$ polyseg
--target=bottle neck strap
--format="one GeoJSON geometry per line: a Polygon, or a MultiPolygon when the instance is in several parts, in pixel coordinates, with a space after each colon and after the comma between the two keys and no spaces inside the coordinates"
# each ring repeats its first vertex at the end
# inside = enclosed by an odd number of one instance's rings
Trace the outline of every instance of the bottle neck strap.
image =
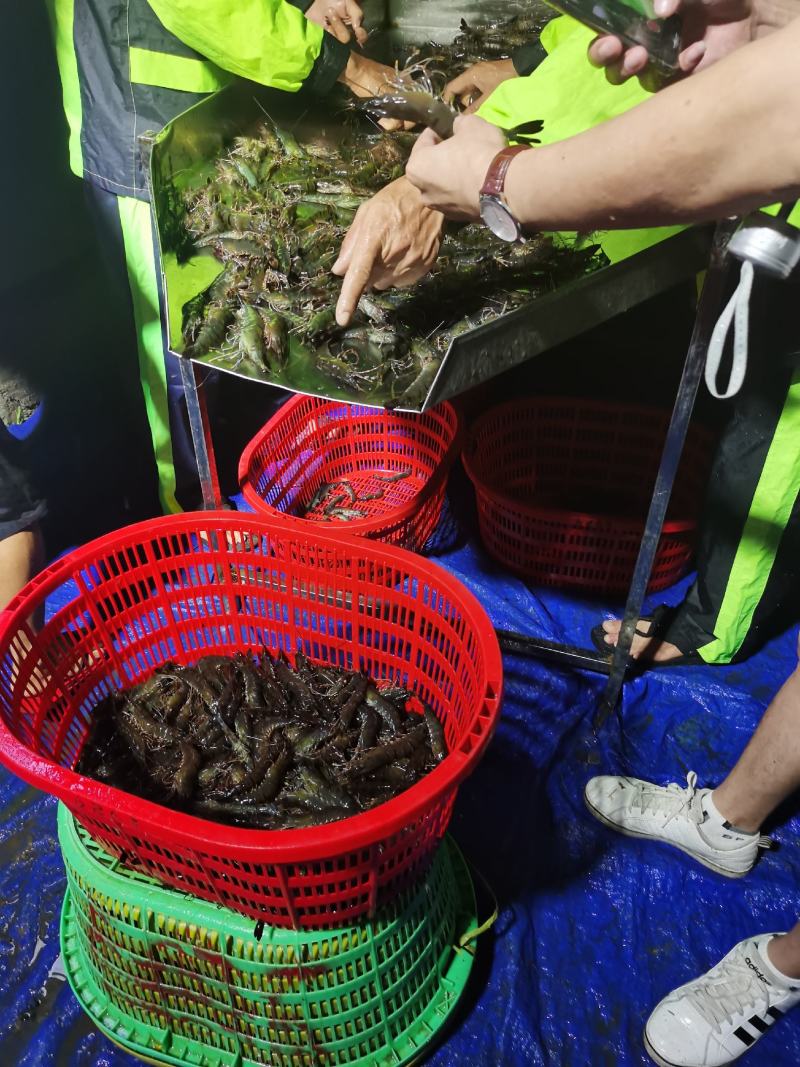
{"type": "Polygon", "coordinates": [[[708,348],[705,373],[706,386],[713,397],[720,399],[729,399],[739,392],[745,378],[748,356],[749,328],[749,308],[754,276],[754,265],[746,259],[742,264],[739,283],[729,302],[716,323],[708,348]],[[733,325],[733,344],[731,370],[726,390],[722,391],[718,384],[718,375],[731,325],[733,325]]]}

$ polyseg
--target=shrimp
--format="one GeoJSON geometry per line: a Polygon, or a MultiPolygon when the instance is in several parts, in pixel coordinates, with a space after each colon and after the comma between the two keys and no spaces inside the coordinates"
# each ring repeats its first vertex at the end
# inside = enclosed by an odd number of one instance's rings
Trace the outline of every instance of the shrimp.
{"type": "Polygon", "coordinates": [[[356,107],[380,118],[390,118],[408,121],[431,128],[441,137],[446,139],[452,136],[456,112],[441,99],[422,89],[414,89],[398,86],[391,87],[379,95],[358,103],[356,107]]]}
{"type": "Polygon", "coordinates": [[[387,84],[385,91],[356,105],[360,109],[383,118],[394,118],[429,127],[442,138],[449,138],[453,132],[453,126],[457,113],[435,93],[433,83],[423,61],[406,68],[387,84]]]}

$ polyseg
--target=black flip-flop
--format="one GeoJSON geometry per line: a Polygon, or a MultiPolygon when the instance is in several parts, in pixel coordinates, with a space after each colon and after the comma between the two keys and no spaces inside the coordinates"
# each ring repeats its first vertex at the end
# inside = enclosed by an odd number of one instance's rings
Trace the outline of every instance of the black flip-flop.
{"type": "MultiPolygon", "coordinates": [[[[598,651],[605,654],[612,655],[615,646],[605,641],[606,632],[602,623],[592,628],[590,632],[591,639],[594,646],[598,651]]],[[[643,631],[637,628],[634,631],[637,636],[648,637],[653,636],[651,631],[643,631]]],[[[641,616],[639,622],[652,622],[652,616],[641,616]]]]}
{"type": "MultiPolygon", "coordinates": [[[[643,631],[637,627],[634,632],[639,636],[653,638],[663,637],[677,613],[678,608],[663,604],[655,608],[650,616],[641,616],[638,623],[649,622],[651,625],[649,630],[643,631]]],[[[693,649],[670,661],[654,662],[648,659],[642,660],[628,656],[628,669],[642,671],[696,665],[706,663],[697,651],[693,649]]],[[[596,649],[610,658],[613,654],[615,646],[608,644],[605,640],[605,631],[601,623],[591,629],[591,639],[596,649]]]]}
{"type": "MultiPolygon", "coordinates": [[[[676,613],[676,609],[667,605],[663,604],[656,607],[650,616],[640,616],[639,623],[646,622],[650,623],[650,629],[646,631],[636,628],[634,634],[644,637],[658,637],[663,635],[676,613]]],[[[596,649],[601,652],[613,653],[614,646],[605,642],[605,632],[602,622],[591,629],[591,639],[596,649]]]]}

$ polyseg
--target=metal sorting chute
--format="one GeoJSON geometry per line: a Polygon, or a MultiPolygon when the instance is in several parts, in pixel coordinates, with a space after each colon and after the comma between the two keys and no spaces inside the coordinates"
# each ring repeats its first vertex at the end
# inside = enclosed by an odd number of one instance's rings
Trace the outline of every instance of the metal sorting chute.
{"type": "MultiPolygon", "coordinates": [[[[706,265],[711,238],[709,229],[689,229],[618,264],[600,267],[545,294],[533,295],[525,306],[453,338],[421,405],[413,410],[423,411],[445,399],[451,398],[609,319],[692,276],[706,265]]],[[[264,111],[276,122],[291,128],[299,140],[334,143],[341,126],[341,115],[319,106],[305,95],[292,95],[236,82],[184,112],[153,138],[150,147],[150,183],[161,256],[170,351],[182,354],[182,307],[210,284],[222,266],[209,251],[191,253],[183,223],[182,195],[185,190],[199,187],[213,171],[214,161],[238,135],[252,135],[264,121],[264,111]]],[[[210,353],[193,362],[297,392],[363,404],[384,404],[389,396],[355,394],[335,384],[317,368],[311,351],[299,347],[293,350],[291,380],[242,364],[236,368],[219,353],[210,353]]]]}

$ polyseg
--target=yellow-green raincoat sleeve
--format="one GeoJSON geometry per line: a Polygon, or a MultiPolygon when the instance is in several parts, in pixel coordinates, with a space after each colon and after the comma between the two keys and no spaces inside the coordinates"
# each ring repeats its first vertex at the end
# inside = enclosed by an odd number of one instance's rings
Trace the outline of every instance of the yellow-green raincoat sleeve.
{"type": "MultiPolygon", "coordinates": [[[[587,58],[588,46],[596,34],[566,15],[551,21],[544,29],[541,40],[548,55],[528,77],[507,80],[498,87],[478,112],[481,117],[498,126],[509,128],[531,119],[543,119],[544,127],[540,136],[542,144],[552,144],[576,135],[632,108],[650,96],[634,78],[619,86],[613,86],[607,80],[603,71],[591,66],[587,58]]],[[[589,243],[599,243],[611,262],[623,259],[680,231],[681,226],[638,230],[604,231],[590,235],[589,243]]],[[[575,234],[563,235],[574,241],[575,234]]]]}
{"type": "Polygon", "coordinates": [[[165,27],[182,41],[220,67],[240,77],[286,91],[297,91],[305,84],[316,91],[326,91],[336,80],[346,64],[350,50],[315,23],[308,21],[301,10],[284,0],[147,0],[151,7],[165,27]]]}

